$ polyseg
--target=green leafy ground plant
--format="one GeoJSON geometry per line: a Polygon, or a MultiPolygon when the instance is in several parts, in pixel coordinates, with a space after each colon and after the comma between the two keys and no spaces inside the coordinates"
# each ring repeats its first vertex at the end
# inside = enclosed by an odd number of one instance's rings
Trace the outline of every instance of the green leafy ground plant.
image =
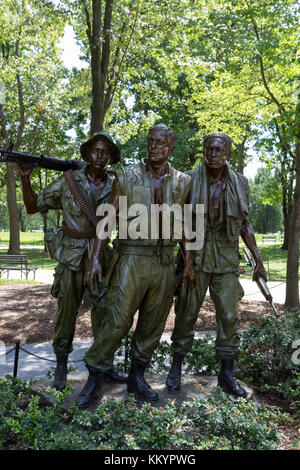
{"type": "Polygon", "coordinates": [[[146,403],[140,408],[136,407],[133,395],[121,400],[110,399],[101,403],[96,412],[82,411],[73,405],[66,412],[61,405],[71,389],[69,388],[63,393],[48,389],[46,390],[56,398],[55,406],[46,406],[41,403],[40,397],[32,393],[31,385],[17,379],[7,378],[0,380],[0,445],[2,449],[63,450],[75,450],[79,449],[90,450],[100,449],[115,450],[142,449],[158,450],[167,449],[171,450],[236,449],[275,449],[279,436],[276,430],[277,423],[287,419],[287,416],[275,409],[260,407],[243,399],[235,400],[217,389],[213,394],[204,398],[184,403],[178,409],[172,400],[163,408],[155,408],[146,403]]]}

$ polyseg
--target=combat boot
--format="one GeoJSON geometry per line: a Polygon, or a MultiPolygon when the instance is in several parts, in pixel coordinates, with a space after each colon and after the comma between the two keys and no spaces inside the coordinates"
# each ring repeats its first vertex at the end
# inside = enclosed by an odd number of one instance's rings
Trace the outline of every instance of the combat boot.
{"type": "Polygon", "coordinates": [[[168,391],[175,391],[179,390],[181,383],[181,377],[182,365],[184,357],[184,355],[180,353],[176,352],[174,352],[171,367],[166,380],[166,386],[168,391]]]}
{"type": "Polygon", "coordinates": [[[154,391],[146,381],[144,377],[144,372],[149,363],[143,363],[133,358],[130,371],[127,381],[127,389],[128,393],[132,393],[138,398],[144,399],[150,401],[158,401],[159,397],[158,393],[154,391]]]}
{"type": "Polygon", "coordinates": [[[231,395],[237,398],[241,397],[246,399],[247,394],[246,390],[242,387],[239,384],[234,377],[233,372],[234,360],[226,359],[221,361],[221,368],[218,377],[218,384],[222,389],[226,393],[231,395]]]}
{"type": "Polygon", "coordinates": [[[55,372],[54,379],[53,387],[57,390],[62,392],[65,388],[67,383],[67,369],[68,355],[60,353],[57,353],[56,356],[57,364],[55,372]]]}
{"type": "Polygon", "coordinates": [[[106,382],[118,383],[122,384],[123,383],[127,383],[127,376],[120,374],[113,366],[113,368],[109,370],[104,372],[104,378],[106,382]]]}
{"type": "Polygon", "coordinates": [[[97,397],[100,391],[101,387],[101,382],[103,378],[104,373],[90,366],[86,365],[89,371],[88,379],[84,387],[81,391],[76,401],[77,408],[83,409],[87,408],[97,397]]]}

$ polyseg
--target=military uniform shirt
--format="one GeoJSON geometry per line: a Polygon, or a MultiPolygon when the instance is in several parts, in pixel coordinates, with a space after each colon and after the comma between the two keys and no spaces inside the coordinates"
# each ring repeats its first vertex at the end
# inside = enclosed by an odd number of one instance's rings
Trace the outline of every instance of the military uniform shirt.
{"type": "Polygon", "coordinates": [[[239,258],[238,241],[233,242],[228,239],[225,220],[226,214],[225,200],[226,196],[226,179],[225,177],[220,196],[220,213],[218,221],[216,223],[212,223],[213,217],[211,206],[211,198],[217,183],[208,180],[207,191],[208,189],[208,211],[206,237],[203,248],[199,251],[195,252],[196,269],[206,272],[213,273],[220,273],[239,272],[239,258]]]}
{"type": "MultiPolygon", "coordinates": [[[[39,211],[44,213],[51,209],[62,210],[64,224],[70,229],[79,231],[91,229],[91,224],[86,215],[82,212],[71,191],[64,175],[62,175],[47,186],[38,194],[37,205],[39,211]]],[[[62,230],[59,230],[57,237],[57,248],[56,259],[70,269],[76,271],[82,268],[83,255],[87,252],[88,258],[90,258],[93,247],[94,239],[77,239],[71,238],[63,234],[62,230]]],[[[80,169],[73,172],[79,188],[92,207],[96,210],[99,205],[108,201],[112,186],[113,180],[113,176],[107,174],[106,182],[102,192],[100,194],[92,193],[89,183],[86,176],[86,165],[80,169]]]]}

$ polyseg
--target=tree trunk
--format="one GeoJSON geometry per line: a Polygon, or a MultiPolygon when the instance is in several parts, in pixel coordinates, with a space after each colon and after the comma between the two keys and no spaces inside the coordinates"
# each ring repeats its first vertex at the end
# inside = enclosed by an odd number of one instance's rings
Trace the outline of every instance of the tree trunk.
{"type": "MultiPolygon", "coordinates": [[[[9,216],[10,237],[8,254],[16,254],[20,253],[20,244],[19,221],[16,194],[16,182],[14,170],[15,170],[15,164],[10,163],[6,165],[7,169],[7,174],[6,178],[7,182],[7,204],[9,216]]],[[[16,74],[16,78],[18,94],[20,121],[14,147],[14,150],[18,150],[19,146],[20,146],[25,124],[25,115],[23,95],[23,88],[21,78],[18,72],[16,74]]],[[[7,147],[9,144],[9,137],[6,124],[5,119],[1,105],[0,106],[0,120],[1,134],[7,147]]],[[[19,58],[19,48],[21,33],[21,29],[15,44],[15,55],[18,60],[19,58]]]]}
{"type": "Polygon", "coordinates": [[[287,192],[284,187],[283,192],[283,213],[284,233],[284,237],[283,244],[281,247],[282,250],[288,250],[289,242],[289,238],[290,228],[292,220],[293,206],[293,199],[290,194],[293,190],[292,186],[287,192]]]}
{"type": "Polygon", "coordinates": [[[92,25],[90,21],[88,12],[86,10],[87,18],[87,34],[89,39],[91,55],[92,92],[91,119],[91,135],[95,132],[103,130],[105,114],[105,89],[107,82],[108,71],[109,67],[110,49],[111,26],[113,6],[113,0],[106,0],[103,24],[103,32],[102,30],[101,11],[102,9],[101,0],[93,0],[92,4],[93,8],[93,12],[92,25]]]}
{"type": "Polygon", "coordinates": [[[7,170],[6,180],[7,182],[7,204],[9,216],[9,222],[10,236],[8,254],[20,254],[20,244],[19,221],[19,216],[17,207],[16,192],[16,183],[14,170],[15,168],[15,164],[11,163],[6,164],[7,170]]]}
{"type": "Polygon", "coordinates": [[[91,117],[91,135],[95,132],[103,130],[104,120],[103,106],[104,104],[104,85],[102,80],[101,67],[101,51],[100,40],[96,42],[96,39],[93,39],[93,43],[91,49],[91,62],[92,84],[92,94],[91,117]]]}
{"type": "Polygon", "coordinates": [[[283,217],[284,233],[284,237],[283,244],[281,247],[282,250],[287,250],[288,248],[288,234],[289,230],[288,217],[288,212],[287,195],[283,187],[282,196],[282,205],[283,217]]]}
{"type": "Polygon", "coordinates": [[[20,229],[21,232],[25,232],[26,230],[26,218],[23,211],[21,210],[23,209],[22,207],[17,205],[18,213],[19,217],[20,229]]]}
{"type": "Polygon", "coordinates": [[[299,273],[299,250],[300,228],[300,144],[298,141],[296,151],[296,160],[295,164],[296,176],[296,183],[294,193],[294,200],[292,218],[290,226],[289,243],[287,266],[286,293],[285,308],[289,311],[296,311],[300,309],[299,292],[299,283],[298,279],[299,273]]]}
{"type": "Polygon", "coordinates": [[[113,30],[112,23],[112,16],[114,5],[113,0],[105,0],[105,8],[104,15],[102,15],[102,0],[92,0],[92,19],[88,7],[85,3],[84,9],[86,17],[86,23],[87,27],[86,31],[89,43],[91,58],[92,92],[91,117],[91,135],[95,132],[103,130],[106,113],[110,107],[123,70],[125,56],[126,56],[136,28],[139,9],[136,0],[132,1],[127,13],[127,17],[122,26],[119,38],[114,37],[116,45],[113,58],[111,59],[112,52],[111,47],[111,35],[113,30]],[[129,38],[124,42],[125,32],[130,29],[129,38]],[[134,19],[130,23],[129,18],[134,14],[134,19]]]}
{"type": "MultiPolygon", "coordinates": [[[[289,232],[291,221],[293,209],[293,193],[294,173],[294,169],[288,164],[289,155],[286,148],[282,148],[281,168],[280,173],[280,177],[282,192],[282,209],[283,213],[284,235],[284,239],[283,244],[281,247],[282,250],[288,250],[289,236],[289,232]]],[[[276,125],[278,135],[281,140],[281,136],[278,125],[276,125]]]]}

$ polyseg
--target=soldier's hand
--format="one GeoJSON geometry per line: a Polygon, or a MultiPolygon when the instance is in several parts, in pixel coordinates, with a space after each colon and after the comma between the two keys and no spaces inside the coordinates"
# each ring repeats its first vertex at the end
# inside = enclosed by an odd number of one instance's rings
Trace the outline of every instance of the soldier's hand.
{"type": "Polygon", "coordinates": [[[264,267],[261,259],[259,259],[256,264],[255,268],[253,272],[253,281],[255,281],[260,277],[262,277],[267,283],[267,274],[264,267]]]}
{"type": "Polygon", "coordinates": [[[30,166],[23,164],[17,164],[17,168],[20,176],[21,178],[24,177],[30,176],[33,170],[34,169],[30,166]]]}
{"type": "Polygon", "coordinates": [[[88,269],[85,274],[84,283],[92,292],[93,286],[93,281],[95,277],[96,276],[100,284],[102,280],[102,268],[98,258],[92,258],[90,262],[90,265],[88,269]]]}
{"type": "Polygon", "coordinates": [[[185,285],[186,282],[189,281],[190,289],[191,290],[193,289],[196,283],[196,281],[197,277],[192,263],[187,263],[184,269],[183,276],[183,280],[182,285],[185,285]]]}

